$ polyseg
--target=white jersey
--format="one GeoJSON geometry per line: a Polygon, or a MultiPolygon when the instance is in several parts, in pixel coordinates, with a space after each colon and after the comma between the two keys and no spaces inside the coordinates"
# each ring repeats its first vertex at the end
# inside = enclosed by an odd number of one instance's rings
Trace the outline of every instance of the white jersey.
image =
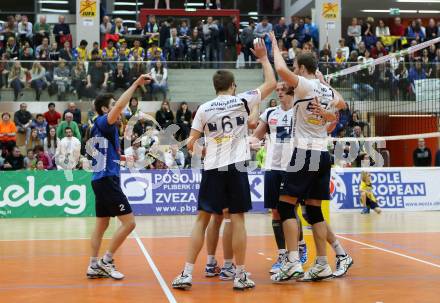
{"type": "Polygon", "coordinates": [[[299,76],[299,81],[297,87],[295,88],[294,103],[294,115],[293,126],[294,146],[301,149],[312,150],[327,151],[327,121],[320,116],[313,114],[310,108],[312,102],[316,97],[323,108],[331,111],[330,104],[334,99],[334,93],[331,88],[323,84],[317,79],[309,79],[299,76]]]}
{"type": "Polygon", "coordinates": [[[223,167],[232,164],[245,161],[250,160],[250,149],[247,138],[248,132],[248,128],[247,124],[250,111],[255,105],[261,102],[261,92],[257,89],[240,94],[236,96],[220,95],[215,99],[201,105],[198,109],[191,127],[200,132],[204,133],[206,152],[204,163],[204,169],[208,170],[223,167]]]}
{"type": "Polygon", "coordinates": [[[269,140],[266,141],[267,153],[265,163],[265,170],[278,170],[285,171],[290,161],[293,150],[293,139],[291,141],[293,124],[293,107],[286,111],[280,106],[274,107],[268,108],[260,115],[260,120],[267,124],[267,129],[269,140]]]}

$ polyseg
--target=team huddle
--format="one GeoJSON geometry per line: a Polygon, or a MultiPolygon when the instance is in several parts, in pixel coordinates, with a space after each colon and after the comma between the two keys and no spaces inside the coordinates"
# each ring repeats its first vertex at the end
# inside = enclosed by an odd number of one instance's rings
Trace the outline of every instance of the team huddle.
{"type": "MultiPolygon", "coordinates": [[[[253,51],[263,67],[264,83],[254,90],[236,95],[237,86],[232,72],[221,70],[216,72],[212,80],[218,97],[199,106],[193,122],[188,148],[194,155],[199,153],[204,159],[198,202],[198,214],[192,230],[190,243],[184,268],[172,283],[173,289],[191,289],[194,265],[206,238],[208,254],[205,276],[233,281],[233,288],[237,290],[252,289],[255,285],[245,267],[247,236],[244,216],[252,207],[247,168],[251,156],[250,146],[266,138],[265,185],[264,193],[265,207],[272,210],[272,224],[278,251],[278,261],[269,269],[270,279],[276,283],[292,280],[307,282],[343,277],[354,262],[346,252],[325,220],[321,208],[322,201],[330,198],[329,188],[331,168],[331,158],[327,148],[328,127],[336,120],[336,112],[347,105],[340,94],[327,83],[317,69],[317,63],[312,54],[303,53],[297,56],[293,73],[287,66],[278,47],[275,37],[271,34],[275,70],[282,81],[277,84],[275,74],[269,61],[264,41],[256,38],[253,51]],[[298,214],[299,208],[307,222],[311,225],[316,249],[315,263],[306,271],[302,268],[307,259],[307,251],[298,214]],[[258,125],[251,138],[247,137],[249,118],[261,102],[275,90],[280,100],[279,106],[266,109],[261,115],[258,125]],[[224,265],[220,268],[216,260],[215,253],[222,221],[226,223],[223,232],[224,265]],[[326,246],[328,242],[336,253],[336,270],[332,270],[327,259],[326,246]]],[[[152,79],[147,75],[143,75],[129,88],[113,106],[114,99],[110,96],[98,97],[94,104],[99,116],[91,133],[96,137],[104,137],[108,142],[107,147],[96,145],[96,149],[107,156],[101,162],[94,165],[105,169],[95,173],[92,183],[96,198],[97,225],[92,237],[92,253],[87,273],[88,278],[110,277],[120,280],[125,276],[117,270],[113,262],[113,254],[135,227],[134,219],[130,206],[119,185],[119,169],[114,160],[119,160],[115,121],[117,116],[125,107],[138,85],[148,83],[152,79]],[[122,224],[115,234],[105,255],[99,260],[98,253],[103,235],[112,216],[117,216],[122,224]]]]}

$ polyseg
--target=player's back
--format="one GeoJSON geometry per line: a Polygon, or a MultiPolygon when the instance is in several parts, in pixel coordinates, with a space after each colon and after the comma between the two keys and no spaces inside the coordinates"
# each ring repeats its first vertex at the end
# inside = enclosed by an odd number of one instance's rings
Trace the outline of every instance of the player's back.
{"type": "Polygon", "coordinates": [[[192,128],[204,133],[205,139],[206,152],[204,164],[204,169],[207,170],[226,166],[232,164],[242,162],[250,159],[250,151],[247,138],[248,130],[247,123],[251,108],[257,103],[261,101],[261,94],[259,90],[254,90],[236,96],[226,95],[220,95],[216,98],[201,105],[197,111],[196,115],[193,122],[192,128]]]}

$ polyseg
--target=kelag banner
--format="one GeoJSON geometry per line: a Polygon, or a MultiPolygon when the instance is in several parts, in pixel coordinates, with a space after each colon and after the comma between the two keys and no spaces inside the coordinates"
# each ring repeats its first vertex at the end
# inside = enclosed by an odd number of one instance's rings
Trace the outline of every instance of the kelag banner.
{"type": "MultiPolygon", "coordinates": [[[[369,168],[373,186],[373,191],[377,199],[379,206],[385,210],[410,211],[440,210],[440,168],[369,168]]],[[[330,207],[333,212],[357,211],[361,209],[360,194],[359,188],[361,180],[361,168],[355,168],[351,169],[333,169],[330,187],[331,191],[331,199],[330,207]]]]}
{"type": "MultiPolygon", "coordinates": [[[[128,171],[121,171],[121,187],[128,198],[136,215],[165,215],[188,214],[195,214],[197,211],[197,199],[201,178],[201,174],[199,170],[192,170],[187,170],[174,171],[160,170],[148,170],[135,173],[128,171]]],[[[249,173],[249,178],[253,208],[252,212],[264,212],[264,174],[261,172],[249,173]]]]}
{"type": "Polygon", "coordinates": [[[67,216],[90,216],[94,215],[94,196],[91,187],[91,174],[83,171],[74,171],[70,178],[66,178],[64,171],[46,171],[42,172],[34,171],[19,171],[15,172],[0,172],[0,218],[60,217],[67,216]]]}

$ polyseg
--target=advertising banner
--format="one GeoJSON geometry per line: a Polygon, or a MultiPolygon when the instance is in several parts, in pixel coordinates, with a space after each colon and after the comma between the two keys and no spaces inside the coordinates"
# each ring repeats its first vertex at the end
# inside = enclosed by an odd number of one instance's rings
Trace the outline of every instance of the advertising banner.
{"type": "Polygon", "coordinates": [[[0,172],[0,218],[18,218],[51,217],[90,216],[94,215],[94,197],[91,185],[91,174],[83,171],[73,171],[73,181],[68,182],[63,171],[18,171],[16,172],[0,172]]]}
{"type": "MultiPolygon", "coordinates": [[[[440,168],[369,168],[373,187],[373,191],[377,199],[378,204],[383,210],[410,211],[419,211],[440,210],[440,188],[439,184],[440,176],[440,168]]],[[[361,168],[345,169],[333,169],[332,174],[330,187],[331,191],[331,201],[330,206],[332,211],[337,212],[358,211],[362,208],[360,200],[360,193],[359,189],[361,180],[361,168]]]]}

